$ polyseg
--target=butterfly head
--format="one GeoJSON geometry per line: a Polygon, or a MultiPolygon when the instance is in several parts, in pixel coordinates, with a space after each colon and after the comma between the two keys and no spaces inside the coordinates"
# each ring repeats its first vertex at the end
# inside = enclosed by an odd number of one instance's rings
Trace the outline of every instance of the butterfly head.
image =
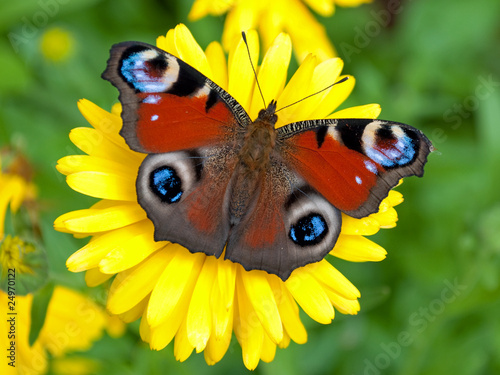
{"type": "Polygon", "coordinates": [[[269,104],[267,108],[260,111],[257,119],[256,122],[259,121],[266,123],[269,123],[273,128],[279,118],[276,114],[276,110],[277,102],[273,99],[269,104]]]}

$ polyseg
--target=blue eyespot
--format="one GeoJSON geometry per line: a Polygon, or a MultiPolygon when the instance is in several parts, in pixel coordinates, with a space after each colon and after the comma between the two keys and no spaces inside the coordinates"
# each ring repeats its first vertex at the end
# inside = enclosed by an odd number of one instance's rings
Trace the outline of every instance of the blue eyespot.
{"type": "Polygon", "coordinates": [[[387,168],[402,166],[409,164],[414,160],[417,148],[412,138],[407,133],[396,135],[390,132],[390,137],[382,138],[378,138],[374,146],[365,150],[365,154],[374,161],[387,168]]]}
{"type": "Polygon", "coordinates": [[[289,235],[293,242],[301,246],[309,246],[318,244],[323,240],[328,233],[328,226],[324,218],[320,214],[312,213],[299,219],[297,223],[291,226],[289,235]]]}
{"type": "Polygon", "coordinates": [[[165,62],[161,60],[158,64],[159,59],[148,59],[148,55],[144,52],[136,52],[126,57],[122,62],[121,73],[127,82],[134,86],[135,89],[141,92],[148,93],[156,93],[166,91],[168,87],[163,78],[163,72],[166,68],[165,62]]]}
{"type": "Polygon", "coordinates": [[[178,202],[183,194],[181,181],[176,172],[173,168],[167,166],[163,166],[156,169],[150,174],[150,186],[153,192],[160,198],[162,202],[169,203],[169,204],[178,202]]]}

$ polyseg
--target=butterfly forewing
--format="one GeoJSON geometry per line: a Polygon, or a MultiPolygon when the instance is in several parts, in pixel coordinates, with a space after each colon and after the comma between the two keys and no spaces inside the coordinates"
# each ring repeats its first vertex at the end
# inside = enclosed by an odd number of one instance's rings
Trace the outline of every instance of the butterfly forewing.
{"type": "Polygon", "coordinates": [[[358,218],[377,212],[381,201],[388,195],[389,190],[396,186],[401,178],[414,175],[422,176],[428,153],[432,150],[432,145],[422,132],[408,125],[389,121],[365,119],[334,119],[330,120],[315,120],[289,124],[277,130],[280,141],[280,148],[285,158],[301,176],[302,176],[332,204],[348,215],[358,218]]]}
{"type": "Polygon", "coordinates": [[[246,126],[251,122],[243,108],[225,91],[194,68],[172,55],[153,46],[138,42],[125,42],[113,46],[107,68],[102,76],[118,88],[120,92],[119,98],[123,108],[122,112],[123,126],[121,134],[133,150],[145,153],[161,153],[226,143],[230,142],[237,128],[246,126]]]}

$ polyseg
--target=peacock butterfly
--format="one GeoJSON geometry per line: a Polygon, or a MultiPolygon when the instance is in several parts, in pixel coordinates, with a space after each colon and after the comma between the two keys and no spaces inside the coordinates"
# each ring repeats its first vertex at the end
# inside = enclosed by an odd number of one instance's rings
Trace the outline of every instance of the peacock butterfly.
{"type": "Polygon", "coordinates": [[[434,147],[421,131],[401,123],[371,119],[325,119],[294,122],[277,129],[276,101],[271,101],[254,122],[231,95],[191,66],[174,56],[148,44],[137,42],[125,42],[113,45],[103,78],[111,82],[120,92],[123,126],[120,133],[132,150],[147,154],[139,169],[136,182],[137,200],[155,226],[154,240],[179,243],[191,251],[220,257],[225,249],[225,258],[240,264],[247,270],[260,269],[286,280],[294,269],[322,259],[334,247],[341,229],[341,212],[356,218],[364,217],[377,211],[380,203],[401,178],[414,175],[422,176],[427,157],[434,147]]]}

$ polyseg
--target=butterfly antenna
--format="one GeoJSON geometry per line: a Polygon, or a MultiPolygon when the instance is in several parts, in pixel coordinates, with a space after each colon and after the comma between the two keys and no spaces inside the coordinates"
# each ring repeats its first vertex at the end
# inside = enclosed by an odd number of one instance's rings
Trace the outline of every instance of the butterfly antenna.
{"type": "Polygon", "coordinates": [[[263,101],[264,107],[265,108],[266,106],[266,102],[264,98],[263,93],[262,91],[258,80],[256,71],[253,64],[249,48],[247,41],[245,32],[243,30],[242,32],[242,37],[247,49],[248,54],[250,62],[255,78],[261,97],[263,101]]]}
{"type": "Polygon", "coordinates": [[[337,84],[339,84],[345,82],[348,78],[349,77],[345,77],[340,80],[324,88],[319,91],[309,95],[297,101],[283,107],[275,111],[275,113],[276,113],[284,109],[294,105],[302,101],[318,94],[326,90],[327,90],[337,84]]]}

